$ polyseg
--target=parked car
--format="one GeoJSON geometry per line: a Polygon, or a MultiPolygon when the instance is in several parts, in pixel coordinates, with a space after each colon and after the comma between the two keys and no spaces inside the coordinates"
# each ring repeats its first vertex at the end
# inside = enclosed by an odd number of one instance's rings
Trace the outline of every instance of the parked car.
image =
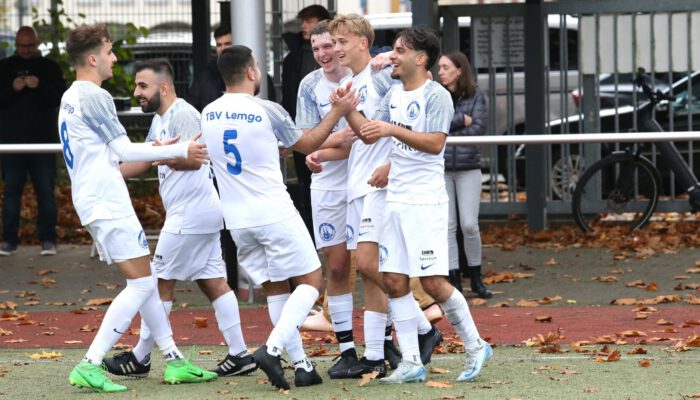
{"type": "MultiPolygon", "coordinates": [[[[618,74],[616,83],[616,75],[606,73],[599,76],[599,91],[600,109],[613,108],[628,105],[632,105],[634,101],[633,93],[637,93],[637,98],[641,101],[649,100],[642,91],[633,84],[634,75],[630,73],[618,74]]],[[[665,93],[671,87],[668,83],[670,76],[666,73],[656,73],[652,82],[650,77],[645,78],[648,84],[665,93]]],[[[577,107],[581,107],[583,95],[583,91],[577,87],[571,94],[573,100],[577,107]]],[[[672,82],[682,78],[683,74],[674,73],[672,76],[672,82]]]]}

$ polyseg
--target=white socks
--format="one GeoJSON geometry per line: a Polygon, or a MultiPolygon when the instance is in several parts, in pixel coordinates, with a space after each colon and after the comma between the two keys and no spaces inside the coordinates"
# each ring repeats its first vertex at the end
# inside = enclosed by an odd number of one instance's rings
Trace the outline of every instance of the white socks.
{"type": "Polygon", "coordinates": [[[374,361],[384,359],[384,349],[385,331],[387,324],[387,315],[388,314],[370,311],[364,311],[364,325],[365,347],[364,357],[368,360],[374,361]]]}
{"type": "Polygon", "coordinates": [[[403,360],[410,361],[414,363],[421,363],[420,353],[417,333],[418,325],[418,317],[416,309],[416,303],[411,292],[404,296],[397,298],[388,298],[391,306],[396,333],[403,360]]]}
{"type": "Polygon", "coordinates": [[[339,344],[339,349],[341,353],[347,350],[355,347],[352,328],[353,310],[353,298],[352,293],[348,293],[336,296],[328,296],[328,309],[335,334],[339,344]]]}
{"type": "Polygon", "coordinates": [[[216,299],[212,303],[219,329],[229,347],[229,355],[237,355],[247,350],[242,333],[238,302],[236,297],[233,291],[229,291],[216,299]]]}
{"type": "Polygon", "coordinates": [[[432,326],[426,317],[418,302],[414,299],[418,320],[418,334],[421,335],[428,333],[432,328],[432,326]]]}
{"type": "MultiPolygon", "coordinates": [[[[295,368],[303,367],[308,371],[312,370],[306,368],[311,365],[303,349],[303,344],[298,329],[297,329],[285,346],[291,360],[291,361],[295,368]]],[[[290,297],[289,292],[284,294],[276,295],[267,297],[269,315],[273,326],[276,326],[283,311],[285,305],[290,297]]]]}
{"type": "MultiPolygon", "coordinates": [[[[145,359],[151,352],[155,342],[148,326],[142,317],[141,322],[141,328],[139,340],[133,351],[134,356],[140,363],[145,364],[145,359]]],[[[168,317],[170,313],[173,305],[172,301],[161,301],[162,305],[168,317]]]]}
{"type": "Polygon", "coordinates": [[[444,311],[447,318],[450,322],[455,330],[463,341],[467,350],[473,350],[479,347],[478,341],[479,334],[470,312],[468,304],[463,295],[454,289],[448,300],[440,304],[444,311]]]}

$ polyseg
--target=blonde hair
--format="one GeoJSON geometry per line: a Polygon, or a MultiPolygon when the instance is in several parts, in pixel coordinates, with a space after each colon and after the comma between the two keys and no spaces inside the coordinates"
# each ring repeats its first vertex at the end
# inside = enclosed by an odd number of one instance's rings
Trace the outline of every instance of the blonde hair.
{"type": "Polygon", "coordinates": [[[344,32],[366,38],[368,41],[368,47],[372,47],[375,36],[374,30],[373,28],[367,19],[357,14],[339,14],[329,24],[328,29],[332,35],[337,33],[344,32]]]}

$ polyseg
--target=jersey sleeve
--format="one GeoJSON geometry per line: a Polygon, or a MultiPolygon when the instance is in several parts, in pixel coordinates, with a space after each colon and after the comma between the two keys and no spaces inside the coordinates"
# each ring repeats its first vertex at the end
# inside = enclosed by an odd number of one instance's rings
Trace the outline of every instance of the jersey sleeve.
{"type": "Polygon", "coordinates": [[[281,105],[270,101],[262,101],[261,104],[270,119],[270,123],[274,133],[278,140],[282,143],[284,147],[289,148],[293,146],[298,141],[302,134],[301,130],[296,126],[287,112],[281,105]]]}
{"type": "Polygon", "coordinates": [[[400,80],[396,80],[391,77],[391,72],[393,71],[393,67],[389,66],[390,67],[386,67],[379,71],[373,72],[372,77],[373,83],[375,88],[377,92],[380,96],[384,96],[388,93],[390,88],[395,84],[400,82],[400,80]]]}
{"type": "Polygon", "coordinates": [[[379,106],[379,109],[374,112],[371,119],[374,120],[389,122],[390,120],[390,106],[392,94],[395,91],[392,89],[390,89],[383,98],[379,106]]]}
{"type": "Polygon", "coordinates": [[[86,94],[81,101],[81,110],[84,122],[92,130],[107,144],[116,138],[122,135],[126,135],[126,130],[121,124],[118,119],[114,102],[112,98],[107,91],[101,90],[86,94]]]}
{"type": "Polygon", "coordinates": [[[300,128],[314,128],[321,120],[321,116],[317,104],[317,100],[314,88],[314,82],[309,78],[313,75],[310,74],[301,82],[297,98],[296,115],[296,125],[300,128]]]}
{"type": "Polygon", "coordinates": [[[448,92],[443,88],[437,84],[435,84],[430,92],[426,97],[426,117],[427,125],[426,127],[428,132],[442,132],[446,134],[449,134],[450,125],[454,112],[452,101],[448,92]]]}
{"type": "Polygon", "coordinates": [[[191,109],[177,110],[171,118],[169,125],[169,129],[170,137],[180,136],[180,142],[187,141],[189,140],[201,131],[200,114],[193,108],[191,109]]]}

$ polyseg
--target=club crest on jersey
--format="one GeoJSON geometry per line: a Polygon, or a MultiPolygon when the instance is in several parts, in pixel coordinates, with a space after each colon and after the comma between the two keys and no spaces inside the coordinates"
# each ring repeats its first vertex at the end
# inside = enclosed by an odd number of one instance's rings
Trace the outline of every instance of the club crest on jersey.
{"type": "Polygon", "coordinates": [[[354,239],[354,231],[351,225],[347,224],[346,227],[346,241],[348,242],[352,242],[354,239]]]}
{"type": "Polygon", "coordinates": [[[364,104],[367,98],[367,85],[363,85],[358,91],[360,98],[360,103],[364,104]]]}
{"type": "Polygon", "coordinates": [[[415,120],[420,114],[420,107],[419,103],[415,100],[410,103],[409,104],[406,110],[407,117],[411,120],[415,120]]]}
{"type": "Polygon", "coordinates": [[[389,253],[387,248],[383,245],[379,245],[379,261],[380,265],[383,265],[387,260],[389,256],[389,253]]]}
{"type": "Polygon", "coordinates": [[[329,223],[323,223],[319,225],[319,235],[323,241],[328,241],[332,240],[335,236],[336,231],[333,225],[329,223]]]}
{"type": "Polygon", "coordinates": [[[164,141],[166,137],[166,130],[164,129],[162,129],[159,135],[159,141],[164,141]]]}
{"type": "Polygon", "coordinates": [[[148,242],[146,236],[146,235],[143,230],[141,230],[138,235],[138,242],[141,247],[145,249],[149,248],[148,247],[148,242]]]}

